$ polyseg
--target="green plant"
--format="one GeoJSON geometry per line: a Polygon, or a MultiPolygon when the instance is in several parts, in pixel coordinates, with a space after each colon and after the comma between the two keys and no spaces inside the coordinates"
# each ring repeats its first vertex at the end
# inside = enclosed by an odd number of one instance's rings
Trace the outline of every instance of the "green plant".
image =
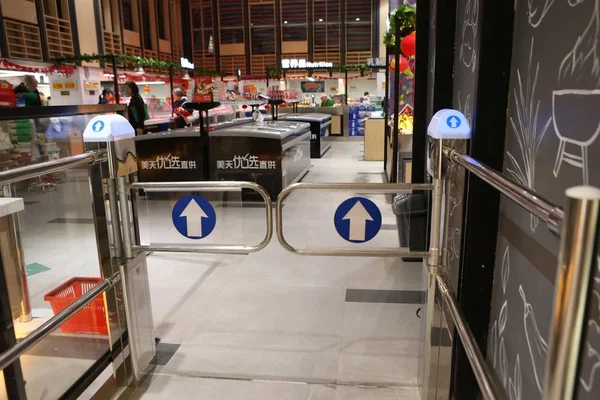
{"type": "Polygon", "coordinates": [[[404,5],[397,8],[391,12],[389,17],[390,29],[385,33],[383,38],[384,44],[388,47],[394,47],[396,38],[395,36],[397,26],[399,30],[400,39],[407,35],[415,30],[416,22],[416,10],[408,6],[404,5]]]}

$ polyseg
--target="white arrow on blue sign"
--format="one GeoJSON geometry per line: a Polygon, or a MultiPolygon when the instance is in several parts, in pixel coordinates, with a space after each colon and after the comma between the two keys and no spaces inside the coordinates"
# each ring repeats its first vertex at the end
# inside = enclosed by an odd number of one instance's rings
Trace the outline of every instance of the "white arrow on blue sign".
{"type": "Polygon", "coordinates": [[[362,243],[372,240],[379,232],[382,225],[382,218],[381,213],[377,205],[367,198],[361,197],[353,197],[342,202],[337,209],[334,216],[334,223],[336,230],[341,237],[347,241],[354,243],[362,243]]]}
{"type": "Polygon", "coordinates": [[[92,127],[94,132],[99,132],[103,130],[105,125],[103,121],[99,120],[94,123],[93,127],[92,127]]]}
{"type": "Polygon", "coordinates": [[[452,115],[447,118],[447,124],[450,128],[455,129],[461,126],[461,121],[459,117],[454,115],[452,115]]]}
{"type": "Polygon", "coordinates": [[[189,239],[201,239],[210,235],[216,226],[216,213],[209,201],[199,196],[190,195],[182,198],[174,205],[172,212],[172,218],[173,224],[179,233],[189,239]]]}

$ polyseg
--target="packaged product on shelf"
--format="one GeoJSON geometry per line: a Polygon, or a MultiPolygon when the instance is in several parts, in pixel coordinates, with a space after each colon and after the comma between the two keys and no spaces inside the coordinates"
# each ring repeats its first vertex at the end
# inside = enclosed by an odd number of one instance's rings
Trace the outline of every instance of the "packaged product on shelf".
{"type": "Polygon", "coordinates": [[[213,97],[214,101],[226,101],[227,99],[227,83],[223,81],[217,81],[213,82],[213,97]]]}
{"type": "Polygon", "coordinates": [[[196,77],[194,79],[195,83],[195,87],[193,99],[194,102],[213,102],[213,90],[212,77],[196,77]]]}
{"type": "Polygon", "coordinates": [[[8,82],[9,81],[4,80],[0,80],[0,107],[16,107],[16,96],[13,89],[13,85],[8,82]]]}

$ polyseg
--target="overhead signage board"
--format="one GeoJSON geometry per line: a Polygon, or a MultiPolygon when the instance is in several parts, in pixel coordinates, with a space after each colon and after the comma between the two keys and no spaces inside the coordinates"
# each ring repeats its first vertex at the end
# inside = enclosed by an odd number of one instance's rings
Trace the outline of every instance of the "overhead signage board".
{"type": "Polygon", "coordinates": [[[329,69],[333,68],[333,62],[324,62],[322,61],[318,62],[314,62],[308,61],[304,59],[282,59],[281,68],[285,70],[294,69],[329,69]]]}
{"type": "Polygon", "coordinates": [[[325,92],[325,82],[323,81],[302,81],[301,84],[301,91],[305,93],[321,93],[325,92]]]}
{"type": "Polygon", "coordinates": [[[194,64],[190,62],[187,58],[181,57],[180,60],[181,67],[187,69],[194,69],[194,64]]]}
{"type": "Polygon", "coordinates": [[[381,57],[377,58],[368,58],[367,61],[367,66],[370,67],[381,67],[385,68],[387,66],[386,62],[385,57],[381,57]]]}

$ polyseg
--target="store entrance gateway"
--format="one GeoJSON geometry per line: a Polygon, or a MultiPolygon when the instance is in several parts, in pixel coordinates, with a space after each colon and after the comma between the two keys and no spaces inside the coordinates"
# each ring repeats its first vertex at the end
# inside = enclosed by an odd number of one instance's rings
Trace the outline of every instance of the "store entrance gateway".
{"type": "MultiPolygon", "coordinates": [[[[394,392],[398,386],[417,393],[418,378],[424,365],[427,278],[424,263],[401,260],[428,257],[427,251],[409,251],[406,243],[399,242],[399,228],[406,239],[412,221],[410,208],[400,215],[393,213],[390,199],[401,192],[407,195],[426,195],[433,187],[428,184],[340,183],[298,183],[285,188],[274,203],[263,187],[247,182],[185,182],[141,183],[127,185],[133,195],[143,190],[144,196],[134,198],[140,240],[131,246],[135,257],[137,251],[147,256],[148,274],[160,274],[165,283],[150,283],[150,294],[154,328],[146,339],[160,338],[156,351],[177,347],[159,373],[189,377],[305,383],[324,391],[333,390],[326,385],[388,387],[394,392]],[[260,195],[261,203],[245,194],[251,191],[260,195]],[[184,293],[175,293],[175,287],[186,287],[184,293]],[[270,240],[275,230],[278,240],[270,240]]],[[[140,364],[137,369],[142,372],[150,366],[140,364]]]]}
{"type": "Polygon", "coordinates": [[[380,171],[361,178],[356,171],[347,179],[354,183],[322,183],[324,175],[314,167],[301,183],[288,182],[288,171],[281,170],[282,190],[275,194],[256,183],[239,181],[135,182],[135,148],[131,132],[120,133],[121,120],[115,117],[98,130],[92,119],[84,136],[90,151],[107,150],[106,184],[92,188],[108,200],[113,260],[120,263],[131,365],[130,381],[139,382],[157,365],[161,365],[158,375],[211,379],[229,379],[234,386],[239,380],[309,384],[304,387],[320,391],[367,387],[403,392],[400,398],[419,398],[419,389],[428,388],[437,374],[441,340],[443,321],[435,300],[441,261],[442,163],[441,139],[433,149],[431,166],[434,184],[382,184],[380,171]],[[427,199],[433,198],[431,251],[425,249],[427,199]],[[411,234],[411,228],[420,230],[418,235],[411,234]],[[278,241],[271,240],[275,230],[278,241]],[[420,203],[420,210],[410,209],[420,203]]]}

